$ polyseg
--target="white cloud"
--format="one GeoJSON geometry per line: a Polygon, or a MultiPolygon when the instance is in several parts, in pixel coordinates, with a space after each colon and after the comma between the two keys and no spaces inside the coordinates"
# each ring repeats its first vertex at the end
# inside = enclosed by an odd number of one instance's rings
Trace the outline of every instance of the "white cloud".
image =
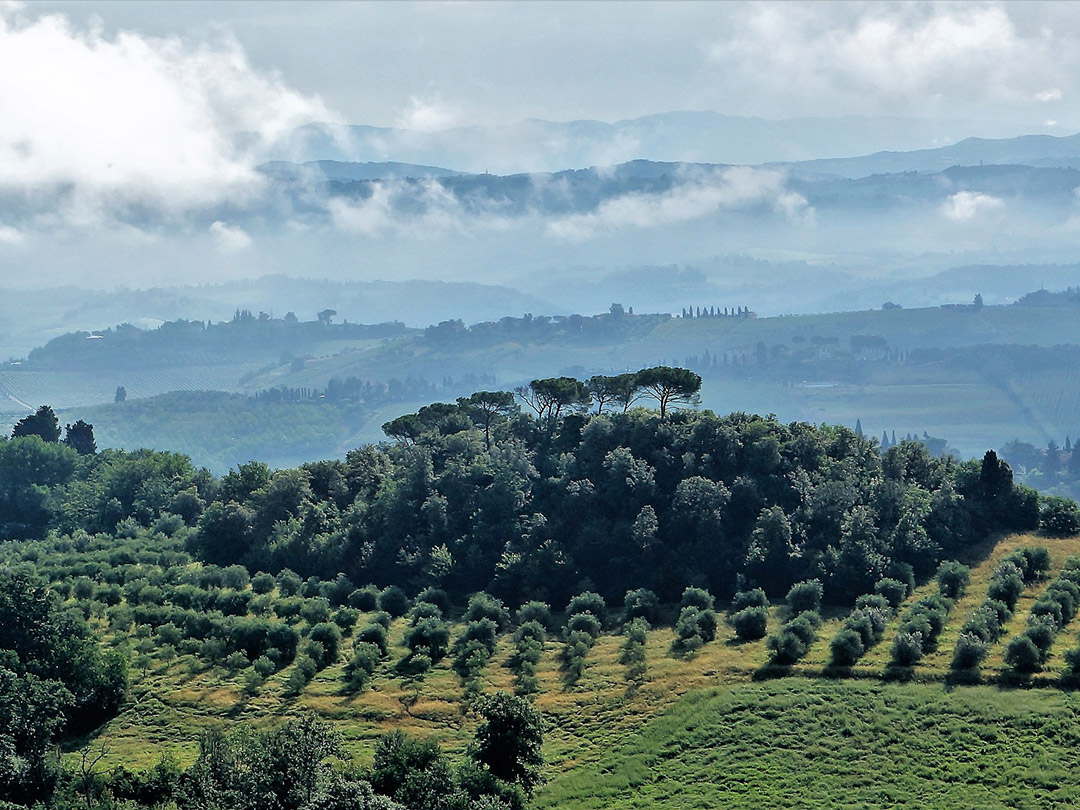
{"type": "Polygon", "coordinates": [[[557,238],[573,242],[582,241],[605,233],[628,229],[654,228],[704,218],[723,210],[742,209],[765,204],[795,221],[812,224],[815,212],[803,196],[787,188],[784,172],[746,167],[731,167],[721,170],[690,176],[669,191],[657,194],[631,193],[602,202],[594,212],[570,215],[547,223],[548,232],[557,238]]]}
{"type": "Polygon", "coordinates": [[[62,15],[33,17],[10,7],[0,7],[0,190],[18,195],[78,225],[91,224],[127,207],[171,216],[219,202],[242,200],[259,191],[263,181],[253,167],[264,150],[300,123],[333,117],[318,98],[306,96],[286,86],[279,76],[255,70],[236,41],[190,42],[177,37],[157,38],[124,31],[110,38],[95,29],[77,29],[62,15]]]}
{"type": "Polygon", "coordinates": [[[413,95],[410,99],[410,108],[397,119],[396,125],[400,128],[417,132],[434,132],[444,130],[455,126],[457,122],[457,115],[453,110],[438,100],[425,101],[413,95]]]}
{"type": "Polygon", "coordinates": [[[1057,101],[1063,94],[1056,84],[1076,57],[1072,31],[1026,25],[1021,7],[990,3],[900,3],[766,3],[736,8],[729,29],[707,49],[708,58],[725,77],[739,76],[746,84],[745,97],[763,99],[791,110],[811,105],[820,110],[903,115],[959,114],[962,110],[985,117],[988,101],[1025,107],[1033,102],[1057,101]]]}
{"type": "Polygon", "coordinates": [[[241,228],[229,225],[222,221],[214,221],[209,229],[219,248],[226,251],[237,251],[250,247],[253,241],[251,236],[241,228]]]}
{"type": "Polygon", "coordinates": [[[949,219],[955,222],[969,222],[987,215],[995,215],[1001,213],[1005,206],[1003,199],[980,192],[962,191],[948,197],[942,207],[942,213],[949,219]]]}
{"type": "Polygon", "coordinates": [[[22,244],[25,238],[24,234],[18,229],[8,226],[0,224],[0,244],[7,245],[17,245],[22,244]]]}

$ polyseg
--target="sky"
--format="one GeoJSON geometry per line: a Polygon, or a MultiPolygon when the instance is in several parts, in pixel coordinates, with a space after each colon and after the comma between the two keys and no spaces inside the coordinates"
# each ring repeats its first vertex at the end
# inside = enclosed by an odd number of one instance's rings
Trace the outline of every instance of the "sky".
{"type": "Polygon", "coordinates": [[[1016,127],[1052,121],[1070,129],[1080,127],[1075,105],[1080,83],[1080,16],[1072,3],[923,3],[491,2],[255,2],[251,0],[166,2],[36,2],[15,13],[31,20],[56,13],[69,19],[74,37],[94,29],[106,43],[128,31],[160,49],[176,38],[190,49],[242,50],[251,72],[274,75],[295,92],[317,98],[348,123],[429,128],[473,124],[503,124],[534,117],[558,121],[593,118],[610,121],[670,110],[692,109],[770,118],[815,115],[966,116],[1012,122],[1016,127]]]}
{"type": "MultiPolygon", "coordinates": [[[[396,127],[423,133],[476,125],[506,125],[526,119],[614,121],[673,110],[709,110],[737,117],[882,116],[954,121],[956,136],[1045,132],[1064,135],[1080,131],[1080,16],[1072,3],[471,2],[140,2],[91,0],[27,3],[0,0],[0,270],[9,284],[176,277],[184,258],[206,278],[258,272],[268,254],[229,212],[259,203],[268,185],[255,166],[280,152],[296,127],[314,121],[396,127]]],[[[620,201],[600,214],[628,228],[672,209],[670,199],[620,201]]],[[[372,239],[372,216],[389,239],[401,235],[368,209],[341,212],[333,221],[349,239],[372,239]]],[[[716,187],[691,186],[695,211],[712,212],[729,205],[735,183],[726,175],[716,187]]],[[[809,220],[776,178],[755,176],[754,183],[775,191],[773,207],[803,228],[809,220]]],[[[597,222],[589,218],[544,232],[563,241],[591,239],[597,222]]],[[[281,273],[284,237],[303,256],[305,233],[298,224],[272,248],[281,273]]],[[[981,204],[964,198],[957,217],[981,204]]]]}

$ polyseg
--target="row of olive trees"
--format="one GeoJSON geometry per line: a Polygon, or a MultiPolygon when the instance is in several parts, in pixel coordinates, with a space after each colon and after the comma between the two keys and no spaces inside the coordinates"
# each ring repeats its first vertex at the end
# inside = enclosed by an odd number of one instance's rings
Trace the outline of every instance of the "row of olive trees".
{"type": "Polygon", "coordinates": [[[991,645],[1000,639],[1004,632],[1006,623],[1012,618],[1018,599],[1026,587],[1037,580],[1050,568],[1050,556],[1048,550],[1040,546],[1016,550],[1000,562],[991,576],[986,597],[980,606],[967,620],[963,626],[955,647],[952,662],[952,669],[959,672],[974,672],[985,659],[991,645]]]}

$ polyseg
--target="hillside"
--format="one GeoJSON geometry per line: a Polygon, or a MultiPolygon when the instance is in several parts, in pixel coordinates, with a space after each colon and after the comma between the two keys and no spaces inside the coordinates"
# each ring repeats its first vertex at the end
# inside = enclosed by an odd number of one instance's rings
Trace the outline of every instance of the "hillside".
{"type": "MultiPolygon", "coordinates": [[[[702,406],[722,414],[735,411],[774,413],[783,420],[861,424],[868,434],[929,435],[944,438],[961,456],[973,456],[1016,439],[1041,447],[1080,434],[1080,384],[1069,371],[1078,359],[1068,345],[1080,344],[1080,324],[1071,305],[1038,306],[1038,296],[1012,306],[901,308],[766,318],[724,316],[714,304],[712,317],[652,316],[609,313],[588,318],[527,316],[466,325],[450,320],[421,332],[397,326],[365,327],[352,324],[286,323],[280,318],[214,325],[181,321],[156,330],[102,330],[98,341],[77,332],[34,351],[25,362],[0,368],[0,384],[9,423],[45,401],[65,410],[64,418],[100,423],[106,445],[131,448],[153,443],[154,430],[217,471],[250,458],[295,461],[345,453],[350,446],[384,439],[379,425],[434,398],[454,399],[481,389],[511,389],[538,377],[568,375],[582,378],[659,364],[686,366],[703,375],[702,406]],[[167,399],[121,409],[110,404],[117,386],[124,385],[131,400],[177,391],[221,391],[250,397],[271,390],[293,392],[278,398],[281,417],[305,399],[292,418],[312,427],[307,448],[293,440],[287,454],[277,453],[216,418],[222,398],[200,405],[202,424],[215,428],[182,435],[168,426],[167,399]],[[376,417],[343,416],[322,397],[333,383],[351,391],[345,399],[376,417]]],[[[251,411],[251,403],[236,399],[239,411],[251,411]]]]}
{"type": "MultiPolygon", "coordinates": [[[[548,781],[537,798],[538,807],[681,807],[689,793],[721,807],[807,806],[797,785],[812,777],[821,808],[877,802],[883,790],[897,806],[945,807],[958,796],[978,795],[984,807],[1066,807],[1077,794],[1075,748],[1064,724],[1077,710],[1069,693],[1058,690],[1064,650],[1076,645],[1070,628],[1060,634],[1034,690],[1020,693],[996,686],[946,687],[948,662],[958,629],[985,594],[991,569],[1012,549],[1037,543],[1050,549],[1054,563],[1040,586],[1024,593],[1003,638],[981,673],[990,682],[1002,674],[1001,652],[1007,640],[1024,625],[1035,599],[1067,557],[1080,553],[1080,542],[1018,536],[974,553],[971,586],[951,611],[936,653],[913,670],[913,683],[882,681],[898,619],[894,618],[868,660],[851,671],[852,680],[821,677],[831,638],[842,622],[842,611],[827,618],[804,665],[780,680],[759,684],[755,675],[768,658],[765,641],[738,642],[729,626],[721,622],[717,638],[687,660],[670,653],[674,632],[662,625],[648,632],[645,678],[634,684],[618,659],[625,637],[613,630],[602,635],[588,653],[583,677],[568,687],[558,662],[560,643],[553,639],[543,646],[535,702],[549,723],[545,750],[548,781]],[[720,766],[727,776],[722,781],[702,777],[720,766]],[[861,740],[858,753],[846,746],[852,734],[861,740]],[[1035,738],[1040,755],[1029,762],[1035,738]],[[961,771],[950,764],[967,760],[961,771]]],[[[398,619],[391,627],[392,655],[359,695],[344,691],[343,660],[322,670],[297,698],[288,697],[289,668],[272,677],[252,695],[244,686],[244,671],[207,665],[182,652],[174,660],[146,640],[139,642],[132,701],[91,743],[108,743],[109,761],[147,767],[165,750],[190,763],[199,729],[216,720],[245,721],[262,728],[311,708],[334,721],[355,757],[368,762],[374,737],[397,727],[461,750],[475,723],[467,710],[471,695],[447,661],[434,667],[421,681],[395,676],[392,663],[409,652],[400,641],[407,623],[398,619]]],[[[514,688],[510,636],[502,636],[481,681],[483,691],[514,688]]],[[[783,607],[770,609],[770,632],[781,624],[783,607]]],[[[35,546],[8,547],[5,552],[25,555],[35,546]]],[[[121,648],[128,645],[123,634],[106,631],[121,648]]],[[[896,613],[928,593],[921,587],[896,613]]],[[[370,617],[360,614],[354,625],[360,629],[370,617]]]]}

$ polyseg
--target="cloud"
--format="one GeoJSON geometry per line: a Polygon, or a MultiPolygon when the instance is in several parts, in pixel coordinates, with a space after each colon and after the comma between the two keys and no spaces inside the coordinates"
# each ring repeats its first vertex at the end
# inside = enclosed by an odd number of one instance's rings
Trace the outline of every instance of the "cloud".
{"type": "Polygon", "coordinates": [[[10,246],[22,244],[25,238],[24,234],[16,228],[0,224],[0,245],[8,245],[10,246]]]}
{"type": "Polygon", "coordinates": [[[251,236],[242,228],[231,226],[220,220],[212,223],[209,229],[219,248],[226,251],[237,251],[250,247],[253,241],[251,236]]]}
{"type": "Polygon", "coordinates": [[[669,191],[657,194],[631,193],[605,201],[593,212],[571,215],[549,222],[547,228],[549,234],[563,240],[574,242],[625,229],[653,228],[690,221],[713,215],[722,210],[744,209],[765,205],[793,220],[808,224],[813,223],[814,211],[803,196],[786,187],[786,178],[783,172],[745,167],[731,167],[724,169],[690,176],[669,191]]]}
{"type": "Polygon", "coordinates": [[[948,197],[942,207],[942,213],[949,219],[955,222],[969,222],[989,214],[997,214],[1003,211],[1005,204],[1002,199],[980,192],[962,191],[948,197]]]}
{"type": "Polygon", "coordinates": [[[261,191],[264,180],[253,168],[262,155],[296,126],[314,119],[334,118],[319,99],[291,90],[278,75],[255,70],[236,41],[227,37],[214,42],[152,37],[125,31],[110,37],[93,28],[78,29],[61,15],[33,16],[10,6],[0,8],[0,191],[7,197],[22,197],[26,208],[78,226],[94,224],[114,216],[175,217],[198,208],[247,199],[261,191]]]}
{"type": "Polygon", "coordinates": [[[457,124],[457,115],[453,110],[438,100],[425,101],[413,95],[410,99],[411,107],[396,120],[396,127],[417,132],[434,132],[449,129],[457,124]]]}
{"type": "Polygon", "coordinates": [[[707,48],[707,58],[730,86],[730,76],[748,80],[744,97],[763,99],[790,112],[802,106],[805,113],[820,114],[839,111],[901,115],[961,114],[962,110],[985,117],[989,102],[1026,106],[1062,98],[1055,83],[1076,59],[1074,25],[1031,25],[1022,4],[1006,6],[995,3],[906,3],[766,4],[737,7],[727,30],[707,48]]]}

